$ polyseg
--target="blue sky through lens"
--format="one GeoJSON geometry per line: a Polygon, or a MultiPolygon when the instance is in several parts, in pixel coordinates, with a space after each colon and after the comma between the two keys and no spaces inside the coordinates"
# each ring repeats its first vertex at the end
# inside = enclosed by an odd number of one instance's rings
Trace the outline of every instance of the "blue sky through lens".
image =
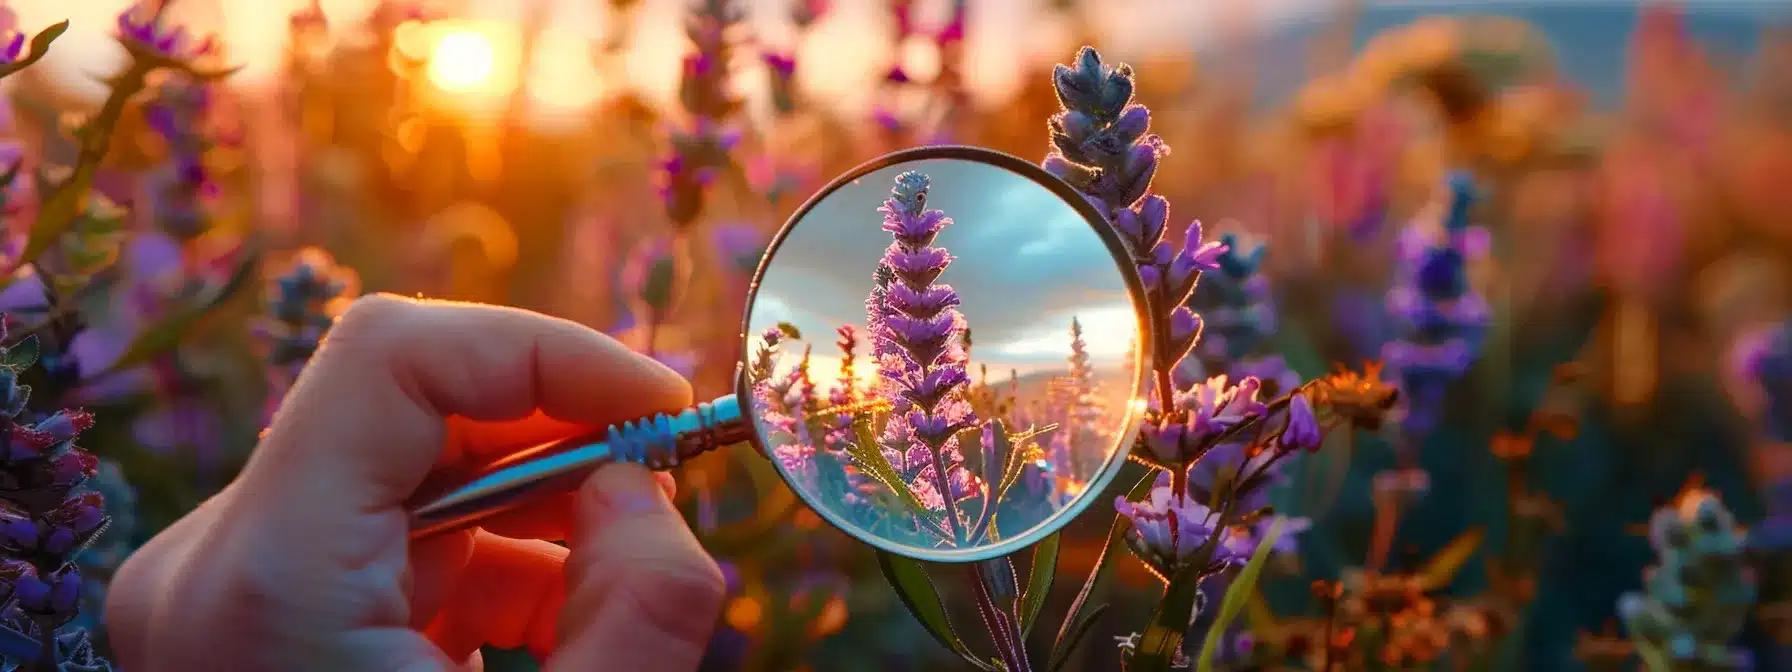
{"type": "Polygon", "coordinates": [[[1073,315],[1082,321],[1091,357],[1098,368],[1124,363],[1137,323],[1119,266],[1093,230],[1069,204],[1027,178],[987,164],[951,159],[929,159],[883,168],[835,191],[804,216],[776,252],[752,308],[755,334],[779,322],[793,323],[815,347],[814,374],[818,380],[830,380],[838,366],[833,331],[843,323],[863,326],[873,270],[892,237],[881,229],[880,207],[899,173],[917,169],[933,179],[928,203],[954,219],[935,242],[957,257],[939,280],[957,289],[974,340],[973,365],[988,364],[992,378],[1065,368],[1069,350],[1068,326],[1073,315]]]}

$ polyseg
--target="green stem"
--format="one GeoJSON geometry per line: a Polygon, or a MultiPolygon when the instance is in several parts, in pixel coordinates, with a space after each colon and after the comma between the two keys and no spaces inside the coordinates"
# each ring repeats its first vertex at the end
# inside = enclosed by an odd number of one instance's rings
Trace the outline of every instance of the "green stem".
{"type": "Polygon", "coordinates": [[[72,173],[65,181],[55,186],[38,211],[27,246],[18,259],[20,264],[30,263],[43,253],[77,215],[90,191],[98,168],[109,150],[113,133],[130,98],[146,87],[148,75],[158,66],[134,58],[124,71],[112,80],[109,94],[92,120],[86,125],[72,173]]]}

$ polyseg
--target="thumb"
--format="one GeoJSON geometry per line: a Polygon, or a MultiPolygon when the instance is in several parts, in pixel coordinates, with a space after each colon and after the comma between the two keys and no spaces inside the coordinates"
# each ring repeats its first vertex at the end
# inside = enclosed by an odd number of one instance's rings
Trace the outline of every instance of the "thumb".
{"type": "Polygon", "coordinates": [[[633,464],[613,464],[596,471],[579,491],[577,520],[565,568],[569,595],[560,617],[560,646],[546,664],[548,672],[585,672],[607,670],[683,672],[696,669],[702,659],[725,597],[724,579],[715,561],[703,550],[650,472],[633,464]]]}

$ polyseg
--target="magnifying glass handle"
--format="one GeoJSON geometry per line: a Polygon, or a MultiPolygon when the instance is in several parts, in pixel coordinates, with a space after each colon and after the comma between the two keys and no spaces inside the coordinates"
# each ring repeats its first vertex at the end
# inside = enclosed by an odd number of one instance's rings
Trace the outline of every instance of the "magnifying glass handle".
{"type": "Polygon", "coordinates": [[[615,425],[602,432],[553,442],[519,453],[486,467],[475,477],[457,486],[419,498],[410,506],[412,539],[419,539],[469,527],[495,514],[515,509],[550,495],[573,491],[595,469],[613,462],[633,462],[655,470],[667,470],[715,448],[752,439],[753,433],[735,395],[728,395],[690,407],[676,414],[658,414],[615,425]]]}

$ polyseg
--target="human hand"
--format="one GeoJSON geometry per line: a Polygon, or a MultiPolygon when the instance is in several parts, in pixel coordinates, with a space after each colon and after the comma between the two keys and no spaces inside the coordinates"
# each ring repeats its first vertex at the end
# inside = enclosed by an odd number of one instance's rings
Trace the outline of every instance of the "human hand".
{"type": "Polygon", "coordinates": [[[650,413],[675,410],[692,402],[688,384],[672,371],[579,324],[514,309],[374,295],[354,303],[292,388],[239,478],[153,539],[120,567],[108,597],[108,624],[119,664],[132,672],[171,670],[328,670],[390,672],[479,668],[478,647],[528,648],[546,661],[546,670],[692,670],[698,665],[724,598],[721,574],[669,502],[670,479],[630,464],[600,468],[577,492],[493,519],[482,528],[410,543],[404,503],[431,472],[470,468],[524,448],[650,413]]]}

